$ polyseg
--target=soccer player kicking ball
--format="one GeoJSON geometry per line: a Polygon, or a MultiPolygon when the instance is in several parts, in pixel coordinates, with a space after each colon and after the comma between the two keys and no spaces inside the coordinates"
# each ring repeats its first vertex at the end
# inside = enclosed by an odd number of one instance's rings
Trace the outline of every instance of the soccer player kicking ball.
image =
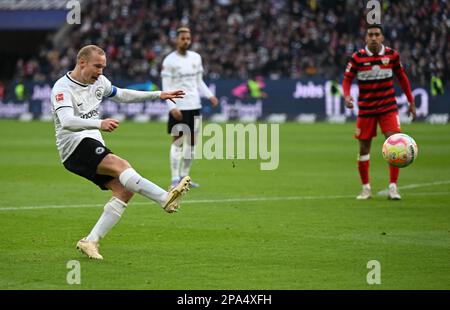
{"type": "MultiPolygon", "coordinates": [[[[359,141],[359,150],[358,167],[362,185],[362,192],[356,198],[363,200],[371,198],[372,194],[369,179],[369,165],[371,142],[377,133],[377,123],[379,124],[383,133],[386,138],[393,134],[401,132],[397,106],[394,89],[393,74],[395,73],[406,96],[409,104],[408,112],[413,121],[416,116],[416,109],[409,82],[402,65],[397,51],[382,44],[384,39],[381,25],[369,25],[366,31],[366,47],[353,54],[348,64],[344,75],[343,86],[346,108],[353,109],[353,99],[350,95],[350,88],[353,78],[357,75],[359,89],[358,106],[359,110],[357,119],[355,136],[359,141]]],[[[390,181],[388,198],[394,200],[402,199],[398,192],[397,183],[400,168],[390,165],[390,181]]]]}
{"type": "Polygon", "coordinates": [[[56,134],[56,143],[62,163],[66,169],[91,181],[97,185],[103,190],[112,190],[112,198],[105,204],[103,213],[89,235],[77,242],[77,249],[91,258],[98,259],[104,259],[98,250],[98,243],[119,220],[134,193],[138,193],[156,202],[168,213],[176,212],[179,207],[179,199],[189,190],[190,182],[189,175],[182,179],[171,191],[167,192],[155,184],[138,174],[127,161],[112,153],[105,145],[100,131],[113,132],[119,125],[119,121],[114,119],[99,119],[99,109],[103,98],[107,97],[117,102],[125,103],[153,99],[173,100],[184,96],[184,92],[180,90],[151,92],[122,89],[116,87],[101,73],[106,66],[106,58],[105,53],[99,46],[89,45],[82,48],[78,53],[75,69],[59,79],[55,84],[52,90],[51,96],[56,134]]]}

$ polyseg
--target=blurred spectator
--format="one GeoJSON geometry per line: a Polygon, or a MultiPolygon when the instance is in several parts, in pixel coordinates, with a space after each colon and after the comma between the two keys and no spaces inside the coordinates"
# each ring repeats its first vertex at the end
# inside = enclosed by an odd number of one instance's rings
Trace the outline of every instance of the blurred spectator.
{"type": "Polygon", "coordinates": [[[4,100],[5,96],[5,86],[1,80],[0,82],[0,101],[4,100]]]}
{"type": "MultiPolygon", "coordinates": [[[[107,74],[113,79],[149,80],[158,81],[162,58],[172,49],[176,27],[187,24],[194,32],[192,48],[204,56],[205,76],[211,79],[224,78],[236,78],[247,79],[251,70],[271,79],[286,77],[298,78],[316,75],[328,78],[343,70],[349,57],[356,49],[364,47],[363,37],[366,23],[366,1],[344,0],[204,0],[189,1],[99,0],[90,2],[83,11],[81,25],[74,26],[64,43],[54,47],[49,44],[43,48],[40,57],[21,63],[20,76],[27,78],[40,78],[44,76],[54,80],[73,67],[74,51],[87,44],[98,44],[106,50],[108,58],[107,74]]],[[[385,0],[382,6],[382,22],[385,29],[385,43],[399,51],[411,80],[425,85],[430,81],[432,71],[441,71],[444,84],[449,80],[450,52],[450,1],[440,0],[413,0],[396,2],[385,0]]]]}
{"type": "Polygon", "coordinates": [[[444,89],[443,85],[442,80],[438,75],[433,74],[431,78],[430,85],[431,93],[433,97],[439,95],[444,95],[444,89]]]}
{"type": "Polygon", "coordinates": [[[16,98],[19,101],[23,101],[25,98],[25,86],[22,81],[18,81],[16,85],[15,86],[14,90],[16,98]]]}

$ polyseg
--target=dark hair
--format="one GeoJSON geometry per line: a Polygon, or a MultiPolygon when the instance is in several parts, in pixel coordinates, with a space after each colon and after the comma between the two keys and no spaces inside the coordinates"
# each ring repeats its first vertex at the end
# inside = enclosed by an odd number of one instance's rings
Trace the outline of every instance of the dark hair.
{"type": "Polygon", "coordinates": [[[367,34],[369,29],[375,28],[380,29],[382,35],[383,34],[384,34],[382,26],[379,24],[370,24],[372,25],[368,25],[366,29],[366,34],[367,34]]]}

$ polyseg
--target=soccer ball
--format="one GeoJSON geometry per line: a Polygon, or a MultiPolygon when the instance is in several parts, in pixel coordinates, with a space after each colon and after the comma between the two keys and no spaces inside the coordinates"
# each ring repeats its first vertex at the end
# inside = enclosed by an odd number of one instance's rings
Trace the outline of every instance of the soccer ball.
{"type": "Polygon", "coordinates": [[[411,164],[416,158],[418,153],[418,148],[416,143],[413,138],[407,135],[402,133],[398,133],[391,136],[387,138],[383,145],[382,150],[382,155],[385,160],[390,164],[394,166],[402,168],[407,166],[411,164]]]}

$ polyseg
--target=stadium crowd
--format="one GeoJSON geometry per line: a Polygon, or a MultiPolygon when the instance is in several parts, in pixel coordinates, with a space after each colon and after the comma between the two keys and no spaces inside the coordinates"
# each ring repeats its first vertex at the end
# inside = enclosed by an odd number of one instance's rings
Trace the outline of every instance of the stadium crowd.
{"type": "MultiPolygon", "coordinates": [[[[246,78],[255,74],[275,79],[283,77],[299,78],[317,75],[328,78],[341,78],[348,59],[355,50],[364,46],[364,34],[366,23],[366,1],[352,0],[196,0],[189,1],[177,0],[146,1],[142,0],[99,0],[88,3],[83,10],[80,24],[73,27],[63,42],[54,47],[50,40],[44,44],[38,57],[16,63],[19,77],[36,80],[56,79],[73,67],[77,49],[86,44],[96,44],[103,47],[107,53],[108,61],[107,73],[111,79],[158,80],[163,57],[172,50],[176,27],[187,25],[192,29],[193,39],[192,48],[203,56],[206,79],[229,78],[246,78]]],[[[409,0],[405,1],[382,1],[382,22],[385,34],[386,44],[398,50],[410,79],[416,83],[428,84],[432,76],[439,76],[447,83],[449,79],[450,63],[450,2],[443,0],[409,0]]]]}

